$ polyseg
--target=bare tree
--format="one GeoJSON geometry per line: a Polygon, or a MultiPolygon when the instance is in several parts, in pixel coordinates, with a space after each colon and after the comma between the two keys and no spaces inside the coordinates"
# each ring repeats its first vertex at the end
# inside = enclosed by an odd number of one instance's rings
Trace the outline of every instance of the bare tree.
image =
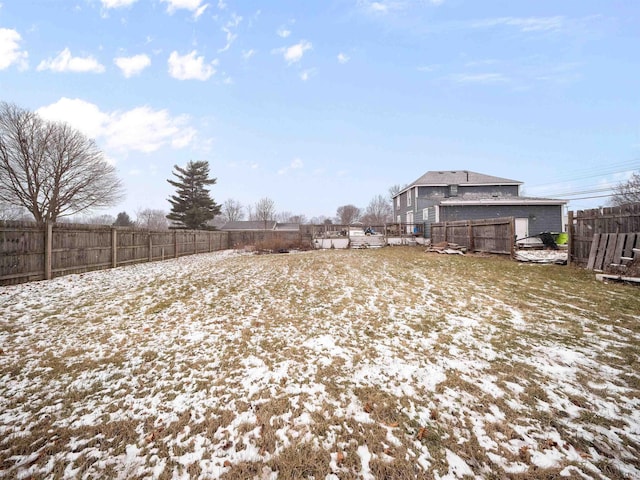
{"type": "Polygon", "coordinates": [[[29,212],[23,207],[13,205],[0,201],[0,221],[15,221],[24,220],[29,217],[29,212]]]}
{"type": "Polygon", "coordinates": [[[392,207],[389,199],[386,198],[382,195],[376,195],[370,202],[366,209],[363,219],[364,222],[373,225],[381,225],[390,222],[392,217],[392,207]]]}
{"type": "Polygon", "coordinates": [[[3,101],[0,105],[0,201],[26,208],[38,223],[56,220],[60,217],[73,215],[93,209],[116,204],[123,196],[123,187],[116,174],[115,167],[107,162],[95,142],[65,123],[44,121],[36,114],[3,101]]]}
{"type": "Polygon", "coordinates": [[[326,216],[322,215],[314,217],[312,217],[309,221],[310,224],[317,225],[327,224],[329,225],[333,223],[332,219],[326,216]]]}
{"type": "Polygon", "coordinates": [[[307,223],[307,219],[305,215],[303,214],[297,214],[299,215],[294,215],[290,216],[288,222],[292,223],[303,224],[307,223]]]}
{"type": "Polygon", "coordinates": [[[306,216],[303,214],[293,214],[288,211],[278,213],[276,217],[279,222],[288,223],[296,223],[301,224],[306,223],[306,216]]]}
{"type": "Polygon", "coordinates": [[[284,211],[276,214],[276,220],[280,222],[286,223],[290,221],[290,218],[294,215],[289,211],[284,211]]]}
{"type": "Polygon", "coordinates": [[[612,205],[617,206],[627,204],[640,202],[640,172],[634,172],[629,180],[621,183],[613,188],[614,193],[610,201],[612,205]]]}
{"type": "Polygon", "coordinates": [[[222,216],[225,222],[230,222],[239,221],[243,220],[244,216],[243,206],[238,200],[232,199],[227,199],[222,206],[222,216]]]}
{"type": "Polygon", "coordinates": [[[399,184],[397,184],[390,186],[388,191],[389,193],[389,198],[393,198],[396,195],[401,191],[403,187],[399,184]]]}
{"type": "Polygon", "coordinates": [[[359,220],[361,216],[361,209],[353,205],[349,204],[350,205],[346,205],[338,207],[336,214],[338,223],[344,225],[348,225],[359,220]]]}
{"type": "Polygon", "coordinates": [[[162,230],[168,230],[169,224],[166,217],[167,213],[163,210],[146,208],[136,212],[136,219],[135,223],[137,227],[149,230],[157,231],[162,230]]]}
{"type": "Polygon", "coordinates": [[[268,221],[273,221],[275,217],[275,204],[273,200],[265,197],[258,201],[255,205],[255,216],[257,221],[263,221],[266,229],[266,225],[268,221]]]}
{"type": "Polygon", "coordinates": [[[250,204],[246,206],[248,220],[251,221],[255,221],[256,219],[256,215],[254,211],[254,207],[250,204]]]}
{"type": "Polygon", "coordinates": [[[85,217],[79,220],[81,223],[95,225],[113,225],[116,220],[114,216],[107,214],[98,215],[85,217]]]}

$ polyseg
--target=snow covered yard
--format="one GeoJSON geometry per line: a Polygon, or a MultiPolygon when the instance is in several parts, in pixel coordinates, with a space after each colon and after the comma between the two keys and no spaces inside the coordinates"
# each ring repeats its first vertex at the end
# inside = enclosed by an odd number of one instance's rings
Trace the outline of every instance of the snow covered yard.
{"type": "Polygon", "coordinates": [[[221,252],[60,278],[50,281],[0,288],[0,478],[190,478],[263,479],[558,478],[640,478],[640,297],[638,288],[598,283],[591,273],[559,266],[522,264],[498,258],[429,255],[420,248],[396,247],[373,250],[333,250],[284,255],[256,256],[221,252]]]}

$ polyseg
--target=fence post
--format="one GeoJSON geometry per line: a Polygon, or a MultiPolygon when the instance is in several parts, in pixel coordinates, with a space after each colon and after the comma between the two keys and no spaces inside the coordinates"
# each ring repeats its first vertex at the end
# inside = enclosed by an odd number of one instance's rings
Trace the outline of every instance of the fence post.
{"type": "Polygon", "coordinates": [[[153,261],[153,249],[152,234],[149,230],[148,232],[148,250],[149,248],[148,255],[148,261],[151,262],[153,261]]]}
{"type": "Polygon", "coordinates": [[[444,223],[444,242],[448,242],[448,228],[446,220],[444,223]]]}
{"type": "Polygon", "coordinates": [[[508,239],[510,247],[510,254],[512,258],[515,256],[515,217],[510,217],[509,223],[508,234],[509,239],[508,239]]]}
{"type": "Polygon", "coordinates": [[[112,261],[112,268],[116,268],[117,266],[117,229],[116,227],[112,227],[111,244],[111,249],[112,255],[111,253],[112,261]]]}
{"type": "Polygon", "coordinates": [[[470,219],[468,222],[468,243],[469,243],[468,247],[470,252],[473,252],[475,248],[475,244],[473,232],[473,223],[470,219]]]}
{"type": "Polygon", "coordinates": [[[174,230],[174,258],[178,258],[178,247],[177,234],[177,230],[174,230]]]}
{"type": "Polygon", "coordinates": [[[572,260],[574,247],[574,227],[573,223],[574,219],[574,212],[569,210],[568,215],[568,219],[567,232],[568,236],[567,257],[567,264],[570,265],[572,264],[572,260]]]}
{"type": "Polygon", "coordinates": [[[44,255],[44,274],[45,280],[50,280],[52,277],[52,245],[53,225],[51,221],[47,221],[45,225],[44,234],[44,248],[45,246],[44,255]]]}

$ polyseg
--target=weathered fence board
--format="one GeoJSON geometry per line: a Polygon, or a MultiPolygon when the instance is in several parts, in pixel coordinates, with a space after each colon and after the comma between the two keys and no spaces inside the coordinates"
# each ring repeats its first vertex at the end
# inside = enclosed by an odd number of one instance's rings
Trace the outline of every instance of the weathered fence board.
{"type": "Polygon", "coordinates": [[[0,222],[0,286],[52,278],[64,275],[116,267],[136,263],[154,261],[229,248],[228,233],[217,231],[189,231],[183,230],[161,231],[150,231],[131,228],[89,225],[65,224],[51,224],[44,226],[29,222],[0,222]]]}
{"type": "Polygon", "coordinates": [[[437,223],[431,224],[431,239],[433,245],[442,242],[454,243],[466,247],[471,251],[505,254],[513,254],[515,235],[514,217],[480,220],[469,220],[437,223]]]}
{"type": "Polygon", "coordinates": [[[598,209],[582,210],[575,212],[569,212],[569,263],[588,268],[594,268],[588,264],[591,257],[594,234],[640,233],[640,203],[615,207],[611,207],[598,209]]]}
{"type": "Polygon", "coordinates": [[[638,252],[636,246],[640,246],[640,233],[611,233],[609,234],[595,234],[593,238],[590,255],[586,265],[588,269],[600,271],[606,271],[612,268],[623,267],[640,257],[638,252]]]}

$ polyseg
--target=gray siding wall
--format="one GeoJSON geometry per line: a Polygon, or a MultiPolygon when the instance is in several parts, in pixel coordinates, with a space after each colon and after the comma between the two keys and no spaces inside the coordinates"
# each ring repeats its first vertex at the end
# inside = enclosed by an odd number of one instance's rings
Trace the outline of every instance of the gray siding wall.
{"type": "MultiPolygon", "coordinates": [[[[502,185],[491,185],[469,186],[459,185],[456,198],[464,199],[468,200],[482,198],[491,198],[495,196],[500,197],[518,197],[518,186],[502,185]]],[[[451,198],[448,186],[436,186],[432,187],[417,187],[419,190],[419,196],[423,198],[437,199],[441,200],[445,198],[451,198]]]]}
{"type": "Polygon", "coordinates": [[[440,221],[471,220],[475,220],[505,217],[529,218],[529,234],[534,235],[544,232],[560,232],[564,230],[562,222],[562,206],[547,205],[497,206],[442,206],[440,212],[440,221]]]}

